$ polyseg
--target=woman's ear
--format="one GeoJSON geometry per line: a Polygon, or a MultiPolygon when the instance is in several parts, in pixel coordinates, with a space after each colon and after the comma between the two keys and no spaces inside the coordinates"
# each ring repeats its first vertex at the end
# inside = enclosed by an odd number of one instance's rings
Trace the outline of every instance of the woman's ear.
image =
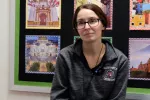
{"type": "Polygon", "coordinates": [[[105,30],[105,28],[106,27],[102,26],[102,30],[105,30]]]}

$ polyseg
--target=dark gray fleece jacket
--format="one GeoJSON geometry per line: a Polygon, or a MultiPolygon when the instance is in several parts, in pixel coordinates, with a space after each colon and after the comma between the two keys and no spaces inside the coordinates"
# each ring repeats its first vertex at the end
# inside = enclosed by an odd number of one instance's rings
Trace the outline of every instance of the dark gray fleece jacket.
{"type": "Polygon", "coordinates": [[[128,77],[128,73],[129,69],[128,60],[126,56],[124,54],[114,47],[108,41],[104,40],[102,41],[106,46],[106,51],[104,56],[100,64],[98,64],[95,68],[91,69],[89,67],[82,50],[82,40],[78,40],[76,43],[62,49],[57,59],[57,61],[55,69],[55,74],[53,79],[51,91],[50,96],[51,100],[125,100],[127,83],[128,77]]]}

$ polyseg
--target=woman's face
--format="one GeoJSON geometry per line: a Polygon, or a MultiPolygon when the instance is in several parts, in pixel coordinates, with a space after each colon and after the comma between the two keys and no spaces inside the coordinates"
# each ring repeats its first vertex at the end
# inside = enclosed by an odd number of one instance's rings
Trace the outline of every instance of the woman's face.
{"type": "Polygon", "coordinates": [[[103,24],[101,22],[99,18],[96,14],[96,13],[89,9],[81,9],[78,14],[77,17],[77,30],[81,38],[84,42],[90,42],[95,41],[101,39],[102,31],[103,30],[104,30],[103,24]]]}

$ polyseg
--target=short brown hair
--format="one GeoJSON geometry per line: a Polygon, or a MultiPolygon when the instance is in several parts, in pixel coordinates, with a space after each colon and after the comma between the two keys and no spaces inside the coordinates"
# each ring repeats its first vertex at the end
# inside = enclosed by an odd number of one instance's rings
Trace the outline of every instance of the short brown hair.
{"type": "Polygon", "coordinates": [[[76,10],[73,17],[73,27],[77,33],[76,25],[77,17],[77,16],[80,10],[85,9],[89,9],[96,13],[96,14],[100,19],[102,23],[105,28],[107,27],[107,18],[105,14],[100,7],[95,4],[83,4],[85,5],[80,5],[76,10]]]}

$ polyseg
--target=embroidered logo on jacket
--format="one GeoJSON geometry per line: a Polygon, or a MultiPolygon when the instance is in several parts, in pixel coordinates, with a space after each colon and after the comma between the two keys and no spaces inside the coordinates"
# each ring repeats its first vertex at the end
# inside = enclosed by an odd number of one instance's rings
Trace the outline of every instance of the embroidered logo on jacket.
{"type": "Polygon", "coordinates": [[[104,80],[109,81],[115,81],[115,74],[117,70],[117,68],[115,67],[105,67],[104,70],[105,70],[103,76],[104,80]]]}

